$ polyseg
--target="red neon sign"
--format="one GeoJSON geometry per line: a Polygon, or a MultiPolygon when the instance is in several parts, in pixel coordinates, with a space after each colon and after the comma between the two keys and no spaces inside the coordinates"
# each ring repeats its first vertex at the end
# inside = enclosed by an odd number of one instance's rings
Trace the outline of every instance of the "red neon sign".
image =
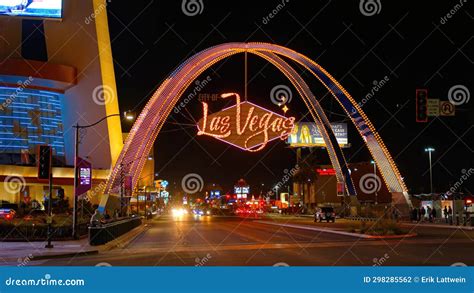
{"type": "Polygon", "coordinates": [[[331,168],[327,168],[321,169],[317,168],[319,169],[316,169],[316,173],[317,171],[318,175],[327,176],[331,176],[336,174],[335,169],[331,168]]]}
{"type": "Polygon", "coordinates": [[[198,135],[207,135],[247,151],[254,152],[261,150],[266,146],[268,142],[278,138],[285,140],[292,131],[294,126],[295,118],[282,116],[252,103],[245,101],[241,103],[239,94],[234,93],[222,94],[221,98],[236,96],[236,104],[219,112],[211,114],[208,113],[208,104],[203,101],[203,117],[198,123],[198,135]]]}

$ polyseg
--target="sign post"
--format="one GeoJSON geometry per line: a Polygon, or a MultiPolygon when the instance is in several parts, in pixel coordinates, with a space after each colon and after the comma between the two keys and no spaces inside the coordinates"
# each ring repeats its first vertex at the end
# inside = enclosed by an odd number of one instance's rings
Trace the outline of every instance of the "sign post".
{"type": "Polygon", "coordinates": [[[73,230],[72,234],[73,238],[78,239],[77,230],[77,198],[91,189],[92,185],[92,166],[90,162],[76,155],[75,162],[75,169],[74,188],[73,221],[73,230]]]}
{"type": "Polygon", "coordinates": [[[38,180],[48,180],[49,186],[48,208],[47,225],[48,223],[47,232],[47,243],[44,248],[52,248],[54,247],[51,242],[52,232],[52,181],[53,180],[52,173],[52,150],[51,146],[45,145],[40,145],[38,151],[38,180]]]}

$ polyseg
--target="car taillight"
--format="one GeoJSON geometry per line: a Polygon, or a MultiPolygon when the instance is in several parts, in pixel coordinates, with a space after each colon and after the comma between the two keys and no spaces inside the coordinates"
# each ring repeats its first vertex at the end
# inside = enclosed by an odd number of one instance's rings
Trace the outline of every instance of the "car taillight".
{"type": "Polygon", "coordinates": [[[4,217],[8,220],[11,220],[12,219],[12,215],[10,214],[8,214],[4,217]]]}

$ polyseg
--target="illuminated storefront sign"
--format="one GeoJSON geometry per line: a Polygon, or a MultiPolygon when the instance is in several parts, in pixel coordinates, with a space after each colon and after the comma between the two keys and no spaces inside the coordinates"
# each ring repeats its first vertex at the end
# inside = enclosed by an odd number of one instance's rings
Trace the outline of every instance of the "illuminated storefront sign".
{"type": "Polygon", "coordinates": [[[219,190],[215,190],[217,191],[210,191],[210,197],[211,199],[216,198],[220,198],[221,194],[219,190]]]}
{"type": "Polygon", "coordinates": [[[295,117],[285,117],[270,111],[247,101],[241,102],[239,94],[233,93],[221,95],[221,98],[236,96],[236,104],[219,112],[211,114],[208,113],[208,104],[203,101],[203,117],[198,123],[198,135],[205,135],[210,136],[230,144],[244,150],[254,152],[261,150],[266,146],[268,142],[277,139],[286,140],[293,129],[295,117]]]}
{"type": "Polygon", "coordinates": [[[92,166],[90,162],[81,158],[82,157],[76,157],[77,171],[77,183],[76,194],[74,195],[78,196],[83,194],[90,190],[92,186],[92,166]]]}
{"type": "Polygon", "coordinates": [[[237,194],[247,194],[249,193],[249,189],[248,185],[247,187],[241,187],[238,186],[234,187],[234,193],[237,194]]]}
{"type": "Polygon", "coordinates": [[[319,169],[316,169],[316,173],[317,171],[318,175],[325,176],[335,176],[336,174],[335,169],[331,168],[327,168],[321,169],[317,168],[319,169]]]}
{"type": "MultiPolygon", "coordinates": [[[[296,123],[294,128],[292,132],[288,137],[288,143],[293,147],[324,147],[325,143],[323,138],[316,124],[309,122],[303,122],[299,123],[296,123]]],[[[331,123],[331,127],[337,140],[338,144],[342,147],[348,146],[348,138],[347,123],[331,123]]]]}

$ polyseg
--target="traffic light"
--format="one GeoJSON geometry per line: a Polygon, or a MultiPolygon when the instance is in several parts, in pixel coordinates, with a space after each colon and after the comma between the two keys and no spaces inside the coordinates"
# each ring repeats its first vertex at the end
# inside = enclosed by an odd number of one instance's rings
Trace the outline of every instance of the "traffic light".
{"type": "Polygon", "coordinates": [[[428,107],[427,109],[428,97],[427,90],[425,89],[417,89],[416,92],[416,122],[427,122],[428,120],[428,107]]]}
{"type": "Polygon", "coordinates": [[[51,146],[44,145],[40,145],[38,151],[38,179],[48,180],[50,179],[52,160],[52,151],[51,146]]]}

